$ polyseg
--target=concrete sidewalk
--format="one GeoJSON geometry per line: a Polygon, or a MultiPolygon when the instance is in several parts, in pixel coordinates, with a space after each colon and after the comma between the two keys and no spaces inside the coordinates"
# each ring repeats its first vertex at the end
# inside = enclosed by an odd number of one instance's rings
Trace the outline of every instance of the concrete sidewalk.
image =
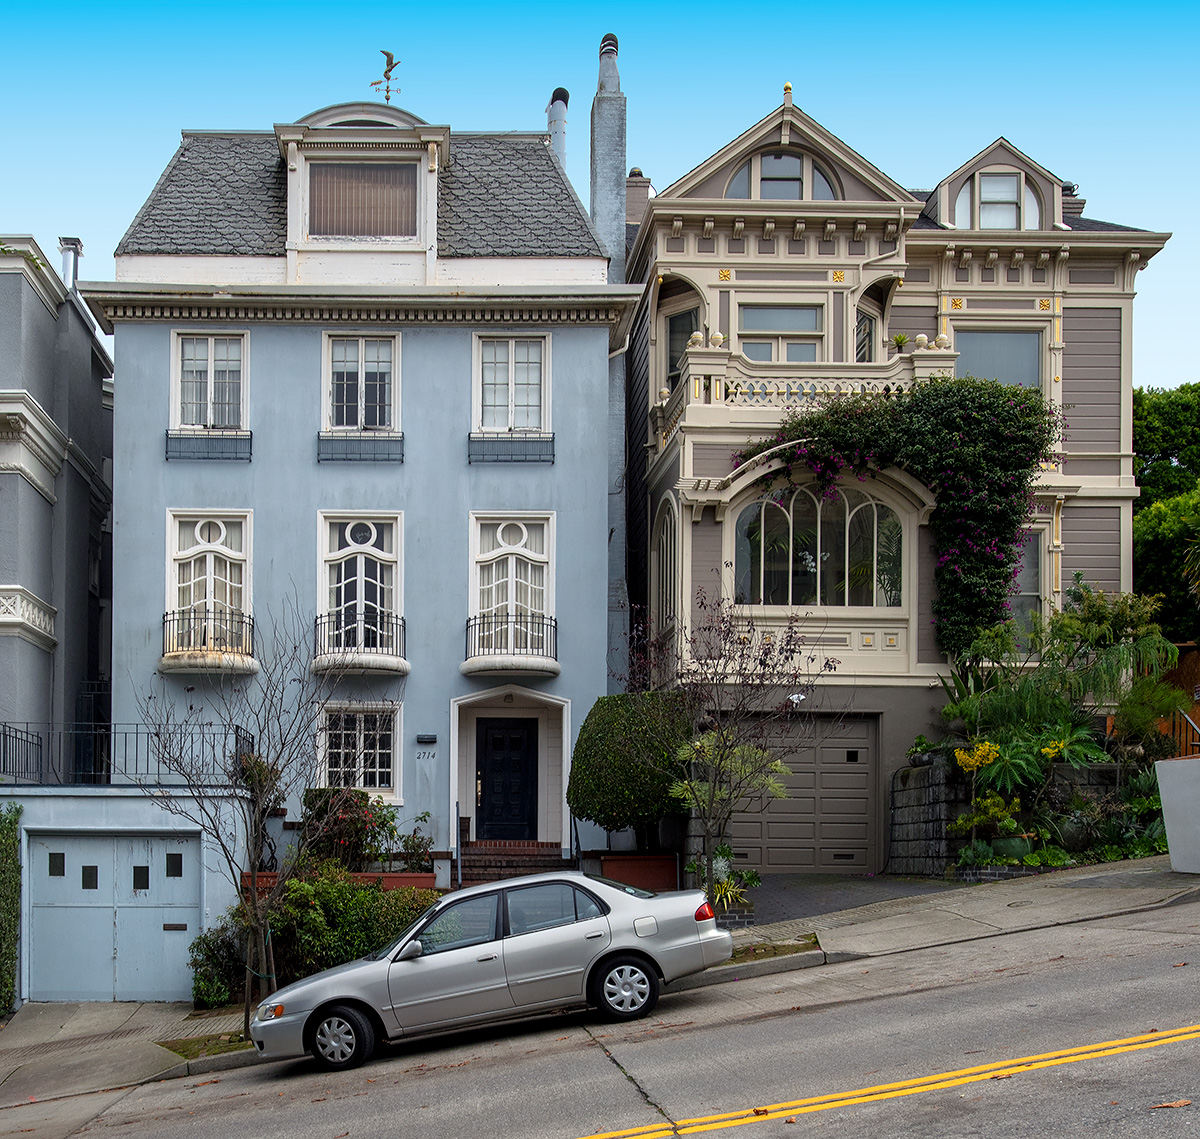
{"type": "MultiPolygon", "coordinates": [[[[1143,911],[1200,898],[1200,876],[1173,873],[1166,855],[1156,858],[1084,867],[995,883],[953,888],[916,878],[907,896],[889,896],[904,888],[903,881],[880,878],[805,885],[807,878],[773,884],[774,907],[787,909],[787,889],[794,891],[789,911],[800,916],[737,932],[734,946],[754,942],[787,943],[815,933],[819,950],[715,969],[668,987],[673,991],[861,957],[870,957],[1143,911]],[[874,897],[883,899],[823,914],[813,914],[814,897],[823,890],[828,898],[874,897]]],[[[190,1062],[159,1046],[155,1041],[241,1031],[242,1013],[196,1014],[184,1003],[26,1004],[0,1030],[0,1108],[256,1063],[253,1051],[227,1053],[190,1062]]]]}

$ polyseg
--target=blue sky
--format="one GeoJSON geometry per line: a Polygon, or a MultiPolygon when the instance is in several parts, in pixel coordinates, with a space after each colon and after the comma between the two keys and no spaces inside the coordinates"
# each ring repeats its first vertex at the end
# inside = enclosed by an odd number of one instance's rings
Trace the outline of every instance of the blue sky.
{"type": "Polygon", "coordinates": [[[370,98],[385,47],[398,56],[399,104],[427,120],[461,129],[540,130],[553,87],[569,88],[568,171],[587,203],[589,110],[596,83],[598,42],[609,30],[619,37],[622,87],[628,97],[628,158],[663,188],[781,103],[783,82],[792,81],[796,104],[906,187],[927,189],[1001,134],[1064,180],[1078,182],[1089,216],[1176,235],[1138,278],[1134,383],[1168,387],[1197,379],[1193,348],[1177,331],[1195,325],[1184,275],[1200,258],[1193,203],[1200,170],[1195,45],[1200,27],[1200,5],[1152,0],[1134,6],[1096,0],[1088,6],[924,7],[863,3],[852,8],[706,4],[457,5],[268,3],[170,5],[155,3],[20,5],[4,0],[5,62],[0,71],[0,232],[33,234],[57,266],[57,237],[70,234],[85,242],[84,278],[112,279],[114,247],[176,149],[181,128],[266,129],[328,104],[370,98]]]}

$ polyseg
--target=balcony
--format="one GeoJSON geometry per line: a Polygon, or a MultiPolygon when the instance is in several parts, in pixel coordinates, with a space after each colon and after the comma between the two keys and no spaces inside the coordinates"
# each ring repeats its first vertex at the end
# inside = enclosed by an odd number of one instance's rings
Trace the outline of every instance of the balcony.
{"type": "Polygon", "coordinates": [[[325,431],[318,434],[317,445],[317,462],[377,462],[404,463],[404,434],[376,431],[325,431]]]}
{"type": "Polygon", "coordinates": [[[809,364],[752,362],[724,348],[697,346],[686,349],[678,383],[668,397],[651,407],[657,454],[664,452],[680,429],[709,428],[761,431],[773,428],[786,411],[817,407],[834,399],[855,395],[875,395],[883,397],[909,389],[914,383],[945,373],[953,375],[957,353],[949,349],[922,345],[918,337],[918,347],[877,363],[826,362],[809,364]]]}
{"type": "Polygon", "coordinates": [[[254,737],[238,727],[178,725],[165,731],[150,725],[0,723],[0,785],[71,786],[147,784],[151,785],[238,786],[241,780],[241,757],[254,751],[254,737]]]}
{"type": "Polygon", "coordinates": [[[561,669],[557,659],[557,623],[554,617],[533,614],[513,615],[490,615],[473,616],[467,620],[465,658],[460,668],[462,675],[513,675],[550,677],[559,675],[561,669]]]}
{"type": "Polygon", "coordinates": [[[316,673],[392,674],[403,676],[409,674],[410,666],[406,658],[406,630],[404,618],[394,613],[368,609],[356,617],[352,614],[336,613],[319,616],[314,621],[314,655],[311,668],[316,673]]]}
{"type": "Polygon", "coordinates": [[[229,429],[210,429],[201,431],[167,430],[166,435],[165,460],[223,460],[250,461],[252,457],[252,432],[229,429]]]}
{"type": "Polygon", "coordinates": [[[468,463],[544,463],[553,464],[555,460],[555,438],[553,433],[515,433],[502,435],[483,433],[471,433],[468,438],[468,463]]]}
{"type": "Polygon", "coordinates": [[[163,615],[163,652],[158,666],[161,673],[217,673],[231,675],[248,675],[257,673],[259,666],[253,654],[253,617],[239,610],[218,606],[171,610],[163,615]]]}

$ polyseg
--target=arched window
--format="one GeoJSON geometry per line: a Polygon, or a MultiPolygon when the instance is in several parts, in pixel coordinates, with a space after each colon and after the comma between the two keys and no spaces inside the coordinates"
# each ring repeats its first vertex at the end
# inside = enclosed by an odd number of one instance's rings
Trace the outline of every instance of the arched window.
{"type": "Polygon", "coordinates": [[[677,553],[678,529],[675,512],[668,502],[660,510],[655,530],[652,591],[652,618],[655,631],[662,631],[672,626],[676,620],[678,601],[678,576],[677,553]]]}
{"type": "Polygon", "coordinates": [[[755,155],[739,166],[727,182],[724,195],[726,199],[754,199],[772,201],[834,200],[838,198],[832,178],[808,155],[791,151],[774,151],[755,155]]]}
{"type": "Polygon", "coordinates": [[[955,198],[954,225],[959,229],[1037,230],[1041,228],[1041,211],[1038,195],[1031,178],[1021,172],[1007,171],[985,172],[967,177],[955,198]]]}
{"type": "Polygon", "coordinates": [[[895,511],[861,489],[838,487],[827,498],[818,498],[810,489],[800,488],[781,500],[766,497],[747,506],[738,514],[735,537],[735,600],[736,604],[899,607],[902,603],[903,542],[901,521],[895,511]]]}

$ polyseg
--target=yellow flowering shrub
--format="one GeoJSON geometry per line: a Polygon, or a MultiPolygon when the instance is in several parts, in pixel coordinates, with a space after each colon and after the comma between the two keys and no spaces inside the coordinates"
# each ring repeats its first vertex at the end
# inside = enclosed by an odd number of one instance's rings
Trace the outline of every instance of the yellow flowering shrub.
{"type": "Polygon", "coordinates": [[[981,740],[969,749],[956,748],[954,753],[956,761],[964,771],[973,772],[992,763],[999,757],[1000,751],[998,746],[986,740],[981,740]]]}

